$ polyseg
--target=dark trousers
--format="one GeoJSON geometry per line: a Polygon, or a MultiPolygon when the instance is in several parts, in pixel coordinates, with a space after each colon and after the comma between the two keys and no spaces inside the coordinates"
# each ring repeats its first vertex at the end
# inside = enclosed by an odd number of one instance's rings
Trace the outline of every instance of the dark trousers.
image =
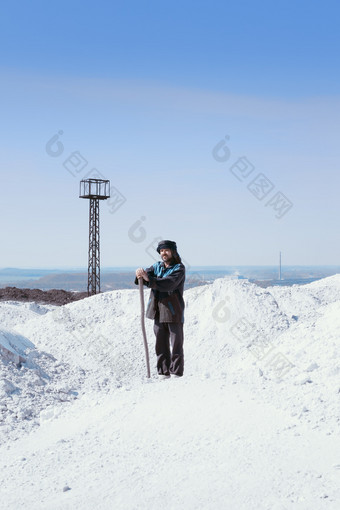
{"type": "Polygon", "coordinates": [[[154,327],[154,332],[156,336],[156,344],[155,348],[157,357],[157,366],[158,374],[174,374],[179,376],[183,376],[184,366],[183,341],[183,323],[161,323],[155,318],[154,327]],[[171,344],[171,350],[170,347],[170,342],[171,344]]]}

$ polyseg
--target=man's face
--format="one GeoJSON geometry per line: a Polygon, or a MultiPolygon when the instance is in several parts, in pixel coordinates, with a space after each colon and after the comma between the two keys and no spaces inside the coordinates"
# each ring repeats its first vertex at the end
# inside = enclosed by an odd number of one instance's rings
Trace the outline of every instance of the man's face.
{"type": "Polygon", "coordinates": [[[166,249],[161,249],[160,252],[161,259],[166,263],[168,263],[170,262],[172,258],[172,254],[171,249],[165,248],[166,249]]]}

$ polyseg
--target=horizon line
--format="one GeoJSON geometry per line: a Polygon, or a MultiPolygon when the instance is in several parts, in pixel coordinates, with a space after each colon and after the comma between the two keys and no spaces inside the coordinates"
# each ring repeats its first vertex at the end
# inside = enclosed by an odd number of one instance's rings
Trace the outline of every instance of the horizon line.
{"type": "MultiPolygon", "coordinates": [[[[15,271],[19,270],[30,271],[28,270],[37,271],[82,271],[87,272],[88,268],[84,266],[50,266],[46,267],[40,266],[24,266],[18,267],[8,266],[0,267],[0,271],[14,270],[15,271]]],[[[213,265],[203,265],[189,266],[188,271],[201,268],[217,268],[221,269],[240,268],[268,268],[270,267],[277,268],[279,264],[240,264],[220,265],[217,264],[213,265]]],[[[308,268],[340,268],[340,264],[288,264],[280,266],[283,268],[301,267],[308,268]]],[[[134,270],[137,266],[101,266],[100,271],[112,269],[125,269],[134,270]]]]}

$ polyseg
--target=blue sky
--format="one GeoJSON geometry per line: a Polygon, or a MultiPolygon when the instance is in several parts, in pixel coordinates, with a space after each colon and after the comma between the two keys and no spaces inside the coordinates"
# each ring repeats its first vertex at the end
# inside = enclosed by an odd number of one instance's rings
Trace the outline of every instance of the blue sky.
{"type": "Polygon", "coordinates": [[[283,264],[339,264],[340,241],[337,235],[340,214],[339,189],[340,132],[339,55],[339,3],[334,1],[186,2],[99,2],[3,2],[0,11],[0,98],[2,115],[0,156],[3,191],[0,202],[5,250],[0,255],[0,267],[36,267],[87,266],[88,201],[78,199],[79,180],[92,174],[111,180],[113,200],[101,204],[101,261],[103,266],[146,266],[152,263],[157,238],[175,239],[187,265],[276,265],[280,249],[283,253],[283,264]]]}

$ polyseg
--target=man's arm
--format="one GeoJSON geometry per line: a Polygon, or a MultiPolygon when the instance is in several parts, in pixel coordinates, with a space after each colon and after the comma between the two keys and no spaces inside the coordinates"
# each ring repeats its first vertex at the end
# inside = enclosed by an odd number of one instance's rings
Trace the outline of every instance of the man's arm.
{"type": "Polygon", "coordinates": [[[146,270],[147,275],[149,280],[149,287],[153,289],[157,290],[161,292],[170,292],[174,290],[184,281],[185,275],[185,268],[181,263],[180,267],[167,276],[161,278],[154,276],[153,268],[152,267],[146,270]],[[149,269],[153,270],[149,272],[149,269]]]}

